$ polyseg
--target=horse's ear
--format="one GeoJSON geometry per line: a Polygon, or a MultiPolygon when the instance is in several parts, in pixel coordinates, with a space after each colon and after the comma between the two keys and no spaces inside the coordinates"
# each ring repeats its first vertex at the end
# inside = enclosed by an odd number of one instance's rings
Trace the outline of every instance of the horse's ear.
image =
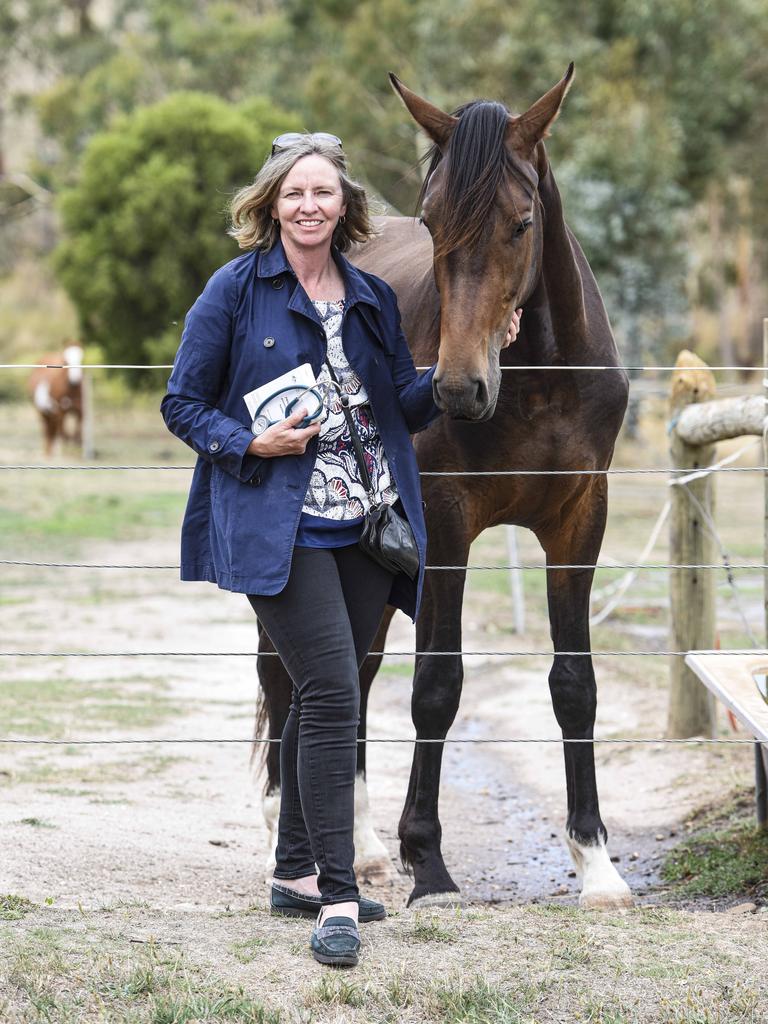
{"type": "Polygon", "coordinates": [[[573,80],[574,63],[571,62],[563,78],[531,106],[524,114],[510,118],[506,141],[532,150],[536,144],[548,135],[549,129],[559,114],[563,102],[573,80]]]}
{"type": "Polygon", "coordinates": [[[441,149],[445,148],[458,121],[456,117],[444,112],[425,99],[419,96],[407,88],[391,71],[389,75],[391,84],[414,119],[434,143],[441,149]]]}

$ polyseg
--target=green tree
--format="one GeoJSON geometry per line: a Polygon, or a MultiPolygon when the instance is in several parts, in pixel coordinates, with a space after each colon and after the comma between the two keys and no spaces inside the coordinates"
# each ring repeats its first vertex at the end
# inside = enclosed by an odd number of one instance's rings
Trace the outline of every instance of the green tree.
{"type": "MultiPolygon", "coordinates": [[[[225,232],[225,207],[233,191],[251,179],[268,152],[275,128],[296,128],[287,114],[254,100],[241,110],[203,93],[179,93],[118,120],[112,130],[93,137],[86,150],[77,184],[63,192],[60,203],[64,237],[55,254],[56,271],[79,312],[85,341],[99,344],[108,359],[118,363],[169,361],[177,346],[184,315],[212,271],[239,252],[225,232]]],[[[138,386],[149,381],[134,373],[128,380],[138,386]]]]}
{"type": "Polygon", "coordinates": [[[288,22],[278,14],[261,11],[245,0],[119,0],[103,33],[110,43],[97,60],[94,46],[70,52],[54,82],[35,96],[34,105],[43,131],[55,144],[53,158],[39,172],[52,187],[70,182],[77,172],[77,164],[90,137],[109,128],[115,116],[157,102],[175,91],[202,91],[239,104],[254,95],[276,96],[280,111],[296,105],[292,98],[301,90],[280,88],[275,50],[289,51],[288,22]]]}

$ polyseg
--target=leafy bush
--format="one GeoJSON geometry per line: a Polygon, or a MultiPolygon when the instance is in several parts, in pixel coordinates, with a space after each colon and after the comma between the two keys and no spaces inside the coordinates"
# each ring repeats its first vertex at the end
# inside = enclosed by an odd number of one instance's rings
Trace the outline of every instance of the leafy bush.
{"type": "MultiPolygon", "coordinates": [[[[298,127],[291,117],[257,98],[237,107],[204,93],[176,93],[159,102],[118,119],[110,130],[94,137],[85,150],[77,183],[61,195],[60,207],[65,236],[55,252],[55,268],[78,311],[85,341],[99,344],[108,361],[127,364],[171,360],[178,343],[184,316],[214,269],[239,253],[235,243],[226,235],[226,206],[234,190],[251,180],[268,152],[274,133],[298,127]]],[[[135,387],[148,383],[151,375],[133,374],[129,379],[135,387]]]]}

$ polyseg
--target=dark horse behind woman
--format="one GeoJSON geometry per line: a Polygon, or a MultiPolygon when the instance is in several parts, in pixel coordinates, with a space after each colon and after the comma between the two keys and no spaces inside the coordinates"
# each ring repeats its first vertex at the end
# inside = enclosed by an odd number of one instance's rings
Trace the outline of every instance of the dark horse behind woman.
{"type": "MultiPolygon", "coordinates": [[[[414,440],[421,472],[485,472],[488,476],[424,476],[429,566],[466,566],[471,543],[488,527],[513,523],[533,530],[546,553],[548,604],[555,658],[548,679],[555,714],[564,739],[564,750],[567,797],[566,840],[582,884],[580,904],[591,907],[629,905],[631,894],[607,855],[607,834],[599,810],[592,741],[596,707],[596,685],[590,653],[589,594],[606,523],[607,480],[604,474],[534,476],[501,474],[506,470],[601,471],[609,467],[627,401],[628,385],[594,276],[578,243],[564,221],[560,197],[542,140],[559,111],[574,72],[571,64],[564,78],[523,114],[515,117],[499,102],[474,101],[448,115],[391,78],[406,107],[434,144],[421,194],[422,218],[386,218],[381,236],[357,251],[353,262],[385,279],[395,290],[416,365],[437,363],[433,395],[446,414],[414,440]],[[524,307],[520,335],[510,348],[503,343],[513,310],[524,307]]],[[[461,619],[465,570],[428,571],[417,628],[412,713],[418,739],[438,742],[416,743],[408,792],[399,827],[402,860],[414,875],[413,901],[452,902],[458,890],[442,858],[438,798],[444,740],[458,709],[463,677],[461,656],[430,656],[430,652],[461,651],[461,619]]],[[[361,876],[385,876],[389,863],[384,847],[370,828],[364,784],[365,748],[360,744],[356,845],[361,876]]],[[[290,701],[290,682],[277,657],[258,660],[270,738],[280,737],[290,701]]],[[[265,813],[274,818],[279,786],[278,744],[269,745],[265,813]]],[[[371,655],[361,670],[361,738],[365,737],[367,696],[380,660],[371,655]]],[[[381,652],[391,614],[386,616],[372,650],[381,652]]],[[[262,633],[260,651],[272,650],[262,633]]]]}

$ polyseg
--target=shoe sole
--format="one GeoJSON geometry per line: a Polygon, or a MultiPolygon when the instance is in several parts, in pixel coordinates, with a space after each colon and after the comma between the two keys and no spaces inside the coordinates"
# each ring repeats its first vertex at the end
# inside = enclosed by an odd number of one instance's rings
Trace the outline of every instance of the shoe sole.
{"type": "Polygon", "coordinates": [[[359,959],[357,954],[351,954],[335,956],[329,956],[313,950],[313,956],[316,961],[325,965],[340,966],[358,966],[359,959]]]}

